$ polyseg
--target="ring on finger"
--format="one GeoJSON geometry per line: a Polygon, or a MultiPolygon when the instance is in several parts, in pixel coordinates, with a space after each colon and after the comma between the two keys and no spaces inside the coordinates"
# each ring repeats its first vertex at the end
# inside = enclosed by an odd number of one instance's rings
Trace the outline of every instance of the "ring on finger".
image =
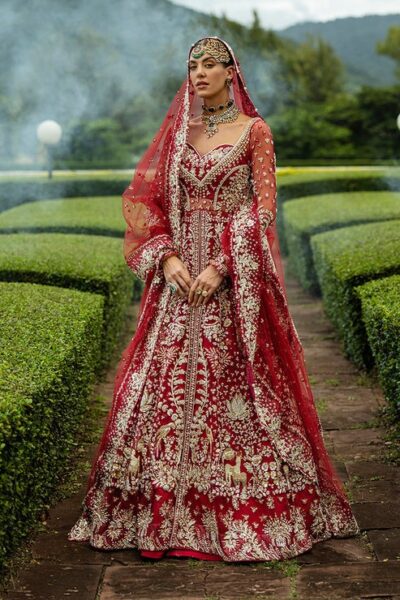
{"type": "Polygon", "coordinates": [[[208,295],[208,291],[207,290],[203,290],[199,288],[196,290],[196,294],[204,296],[204,297],[208,295]]]}

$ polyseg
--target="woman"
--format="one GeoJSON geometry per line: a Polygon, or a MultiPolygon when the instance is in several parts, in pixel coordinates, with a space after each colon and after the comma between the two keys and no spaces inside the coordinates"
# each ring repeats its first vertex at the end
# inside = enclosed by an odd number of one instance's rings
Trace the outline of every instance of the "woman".
{"type": "Polygon", "coordinates": [[[252,103],[238,63],[229,45],[215,36],[199,40],[190,47],[187,77],[176,95],[156,137],[139,164],[130,186],[123,192],[123,210],[127,223],[124,247],[125,258],[132,271],[145,282],[136,331],[121,360],[115,382],[114,401],[89,479],[82,515],[69,533],[69,540],[88,541],[93,547],[105,549],[138,548],[142,557],[185,556],[209,560],[262,561],[292,557],[311,548],[314,543],[331,537],[355,534],[358,529],[339,479],[333,470],[326,451],[305,368],[301,344],[288,311],[275,224],[276,210],[275,156],[271,130],[252,103]]]}

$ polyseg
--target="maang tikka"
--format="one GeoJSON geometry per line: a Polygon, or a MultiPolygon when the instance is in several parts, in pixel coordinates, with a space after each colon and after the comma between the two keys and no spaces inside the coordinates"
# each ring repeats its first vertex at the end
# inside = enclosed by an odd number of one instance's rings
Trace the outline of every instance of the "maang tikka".
{"type": "MultiPolygon", "coordinates": [[[[238,119],[239,111],[232,99],[229,99],[227,103],[208,107],[204,103],[202,107],[203,111],[202,120],[206,125],[205,133],[210,137],[218,132],[217,123],[232,122],[238,119]],[[218,115],[214,114],[208,115],[205,113],[212,113],[219,109],[227,108],[224,112],[218,115]]],[[[204,38],[197,43],[193,48],[191,53],[194,58],[198,59],[206,53],[210,54],[216,61],[223,63],[227,63],[231,61],[230,53],[223,43],[218,39],[208,38],[204,38]]],[[[226,83],[229,90],[232,80],[227,78],[226,83]]]]}

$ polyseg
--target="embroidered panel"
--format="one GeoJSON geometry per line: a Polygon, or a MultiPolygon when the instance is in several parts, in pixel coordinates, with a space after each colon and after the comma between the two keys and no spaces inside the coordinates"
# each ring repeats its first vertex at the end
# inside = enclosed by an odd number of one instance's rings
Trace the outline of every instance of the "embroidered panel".
{"type": "MultiPolygon", "coordinates": [[[[255,391],[259,399],[255,403],[246,380],[246,358],[239,333],[236,312],[235,293],[229,280],[225,280],[208,304],[193,308],[185,300],[166,291],[160,304],[157,320],[149,330],[146,342],[136,355],[124,393],[125,397],[124,410],[117,416],[119,433],[99,461],[97,481],[85,498],[82,515],[68,535],[70,540],[89,540],[93,546],[104,549],[137,547],[152,551],[170,548],[186,548],[218,555],[228,561],[251,560],[276,560],[293,556],[335,533],[345,535],[354,531],[354,522],[334,494],[327,495],[320,490],[313,461],[299,421],[287,422],[282,430],[282,417],[276,411],[277,402],[290,402],[283,385],[281,398],[276,398],[276,378],[282,377],[279,362],[264,363],[254,347],[254,361],[257,377],[255,391]],[[275,427],[276,437],[270,434],[275,427]]],[[[182,222],[182,256],[194,278],[219,249],[220,218],[217,213],[198,210],[187,212],[182,222]]],[[[249,303],[251,291],[241,290],[242,302],[249,303]]],[[[244,334],[251,337],[250,329],[244,334]]]]}
{"type": "Polygon", "coordinates": [[[232,212],[245,198],[250,198],[253,192],[249,151],[249,137],[252,125],[258,119],[251,119],[245,126],[242,134],[234,145],[223,144],[201,156],[191,145],[187,144],[183,154],[180,170],[180,178],[181,200],[184,210],[205,209],[219,211],[232,212]]]}
{"type": "MultiPolygon", "coordinates": [[[[96,480],[82,503],[82,514],[67,536],[72,541],[88,541],[95,547],[103,549],[137,548],[154,552],[179,547],[217,555],[227,561],[258,560],[278,560],[292,557],[310,548],[315,541],[357,533],[357,526],[346,499],[333,488],[320,486],[318,457],[314,456],[287,377],[286,365],[276,350],[274,332],[265,327],[263,339],[258,339],[260,328],[260,281],[268,283],[266,294],[276,328],[295,349],[300,342],[288,311],[265,235],[262,240],[262,261],[258,258],[254,233],[257,222],[265,229],[275,217],[274,155],[268,127],[257,118],[250,121],[236,145],[221,145],[202,156],[182,138],[176,141],[183,150],[178,189],[182,209],[182,221],[174,224],[174,232],[180,231],[179,252],[193,279],[216,257],[221,268],[226,257],[235,274],[234,282],[227,276],[207,304],[193,307],[163,284],[160,262],[173,240],[162,236],[153,238],[132,260],[131,267],[144,276],[154,265],[157,271],[153,286],[161,286],[153,317],[142,344],[138,347],[119,393],[123,402],[120,410],[113,417],[113,433],[96,466],[96,480]],[[221,239],[228,230],[230,246],[223,255],[221,239]],[[248,384],[249,363],[254,380],[248,384]]],[[[176,181],[170,181],[171,194],[176,202],[176,181]]]]}

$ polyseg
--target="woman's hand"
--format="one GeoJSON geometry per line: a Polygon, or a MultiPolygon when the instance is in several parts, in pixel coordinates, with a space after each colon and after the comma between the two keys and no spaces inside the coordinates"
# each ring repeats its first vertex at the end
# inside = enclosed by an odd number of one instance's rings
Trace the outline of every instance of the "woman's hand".
{"type": "Polygon", "coordinates": [[[176,293],[181,297],[187,297],[190,287],[192,284],[192,279],[184,262],[177,256],[173,255],[165,259],[162,264],[165,278],[167,282],[174,283],[177,287],[176,293]]]}
{"type": "Polygon", "coordinates": [[[192,305],[196,307],[202,304],[206,304],[212,295],[220,285],[224,278],[213,265],[209,265],[206,269],[201,272],[196,278],[190,288],[188,301],[189,305],[192,305]],[[207,296],[195,293],[198,288],[202,290],[206,290],[208,292],[207,296]]]}

